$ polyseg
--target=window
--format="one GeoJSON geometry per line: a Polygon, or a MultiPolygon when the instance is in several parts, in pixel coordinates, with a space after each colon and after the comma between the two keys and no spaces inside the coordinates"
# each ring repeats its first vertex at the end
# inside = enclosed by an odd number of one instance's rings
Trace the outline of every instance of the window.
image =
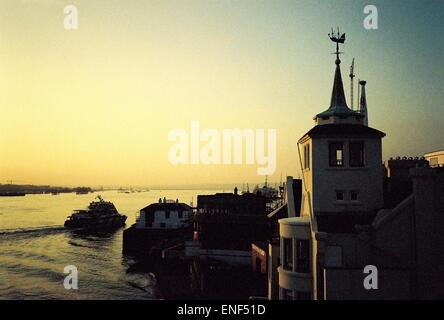
{"type": "Polygon", "coordinates": [[[310,145],[308,144],[304,146],[304,169],[306,169],[310,168],[310,145]]]}
{"type": "Polygon", "coordinates": [[[293,248],[292,239],[283,238],[283,247],[284,253],[283,251],[284,256],[283,258],[284,262],[283,267],[285,270],[292,270],[293,268],[293,248]]]}
{"type": "Polygon", "coordinates": [[[339,166],[343,166],[343,143],[341,142],[330,142],[329,147],[329,162],[330,166],[338,167],[339,166]]]}
{"type": "Polygon", "coordinates": [[[343,201],[344,199],[344,192],[342,191],[336,191],[336,200],[339,201],[343,201]]]}
{"type": "Polygon", "coordinates": [[[364,166],[364,143],[361,141],[357,141],[353,142],[350,142],[349,146],[350,148],[349,152],[350,156],[350,166],[353,167],[360,167],[364,166]]]}
{"type": "Polygon", "coordinates": [[[351,191],[350,193],[350,197],[351,201],[357,201],[358,199],[358,191],[351,191]]]}
{"type": "Polygon", "coordinates": [[[178,213],[178,217],[180,220],[183,216],[183,213],[184,212],[180,211],[178,213]]]}
{"type": "Polygon", "coordinates": [[[170,211],[165,211],[165,218],[168,219],[170,218],[170,211]]]}
{"type": "Polygon", "coordinates": [[[434,167],[438,166],[438,158],[436,157],[432,158],[430,158],[429,163],[430,167],[434,167]]]}
{"type": "Polygon", "coordinates": [[[309,241],[307,240],[296,240],[296,255],[297,253],[296,262],[296,272],[306,273],[310,273],[309,256],[309,241]]]}

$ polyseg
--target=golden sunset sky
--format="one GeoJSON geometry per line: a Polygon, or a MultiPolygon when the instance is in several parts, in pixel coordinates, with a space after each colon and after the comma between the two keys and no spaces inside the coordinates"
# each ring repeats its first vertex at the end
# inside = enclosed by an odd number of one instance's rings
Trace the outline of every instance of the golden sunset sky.
{"type": "Polygon", "coordinates": [[[180,127],[189,132],[191,120],[199,120],[201,128],[230,129],[277,129],[277,170],[268,180],[278,181],[281,174],[298,176],[299,167],[295,142],[313,126],[312,116],[328,108],[334,73],[334,44],[326,37],[331,28],[338,26],[347,36],[341,67],[345,90],[350,106],[348,70],[353,56],[356,64],[356,77],[367,80],[367,97],[369,113],[369,125],[387,133],[383,141],[383,156],[416,156],[443,147],[444,98],[443,94],[444,74],[442,63],[444,40],[443,1],[374,1],[379,13],[379,29],[366,31],[363,26],[365,1],[235,1],[193,0],[161,1],[77,0],[73,1],[41,0],[1,0],[0,5],[0,184],[12,179],[21,183],[61,185],[142,185],[252,182],[263,181],[264,177],[257,175],[257,165],[172,165],[168,160],[168,132],[180,127]],[[63,8],[69,4],[75,4],[79,11],[79,30],[65,30],[63,8]]]}

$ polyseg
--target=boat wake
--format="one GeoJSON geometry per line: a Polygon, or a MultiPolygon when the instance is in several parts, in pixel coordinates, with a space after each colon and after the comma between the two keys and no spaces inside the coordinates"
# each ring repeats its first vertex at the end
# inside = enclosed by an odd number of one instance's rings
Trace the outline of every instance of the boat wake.
{"type": "Polygon", "coordinates": [[[6,229],[0,229],[0,236],[16,235],[25,234],[34,234],[38,235],[55,233],[62,232],[66,232],[66,229],[61,225],[58,225],[54,226],[48,226],[38,227],[28,228],[6,229]]]}

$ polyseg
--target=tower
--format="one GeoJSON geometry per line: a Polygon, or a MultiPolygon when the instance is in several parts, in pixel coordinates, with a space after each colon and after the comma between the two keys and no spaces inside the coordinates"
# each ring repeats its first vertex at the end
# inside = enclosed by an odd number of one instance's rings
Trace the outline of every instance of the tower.
{"type": "MultiPolygon", "coordinates": [[[[333,216],[337,218],[355,214],[373,213],[383,206],[383,189],[382,152],[381,141],[385,134],[366,125],[366,114],[352,110],[347,106],[340,69],[339,47],[345,40],[345,33],[340,36],[339,32],[329,34],[331,40],[336,43],[335,73],[333,83],[330,105],[325,111],[314,116],[315,126],[298,140],[298,149],[300,153],[301,169],[303,177],[303,197],[301,209],[301,216],[308,215],[312,217],[333,216]]],[[[361,99],[361,105],[365,105],[365,91],[361,99]]]]}

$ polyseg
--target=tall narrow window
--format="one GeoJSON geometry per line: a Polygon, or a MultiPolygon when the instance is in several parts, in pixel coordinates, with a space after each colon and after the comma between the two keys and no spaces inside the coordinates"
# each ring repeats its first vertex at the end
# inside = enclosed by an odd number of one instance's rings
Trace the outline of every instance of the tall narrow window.
{"type": "Polygon", "coordinates": [[[292,270],[293,268],[293,248],[292,239],[284,238],[283,239],[284,253],[283,262],[283,268],[287,270],[292,270]]]}
{"type": "Polygon", "coordinates": [[[351,167],[360,167],[364,166],[364,143],[361,141],[353,141],[355,142],[350,142],[349,146],[350,164],[351,167]]]}
{"type": "Polygon", "coordinates": [[[343,159],[343,143],[341,142],[330,142],[329,145],[329,162],[330,166],[336,167],[345,165],[344,164],[343,159]]]}
{"type": "Polygon", "coordinates": [[[310,271],[309,256],[309,241],[307,240],[296,240],[296,255],[297,253],[296,262],[296,272],[305,273],[309,273],[310,271]]]}
{"type": "Polygon", "coordinates": [[[304,146],[304,169],[306,169],[310,168],[310,145],[308,144],[304,146]]]}

